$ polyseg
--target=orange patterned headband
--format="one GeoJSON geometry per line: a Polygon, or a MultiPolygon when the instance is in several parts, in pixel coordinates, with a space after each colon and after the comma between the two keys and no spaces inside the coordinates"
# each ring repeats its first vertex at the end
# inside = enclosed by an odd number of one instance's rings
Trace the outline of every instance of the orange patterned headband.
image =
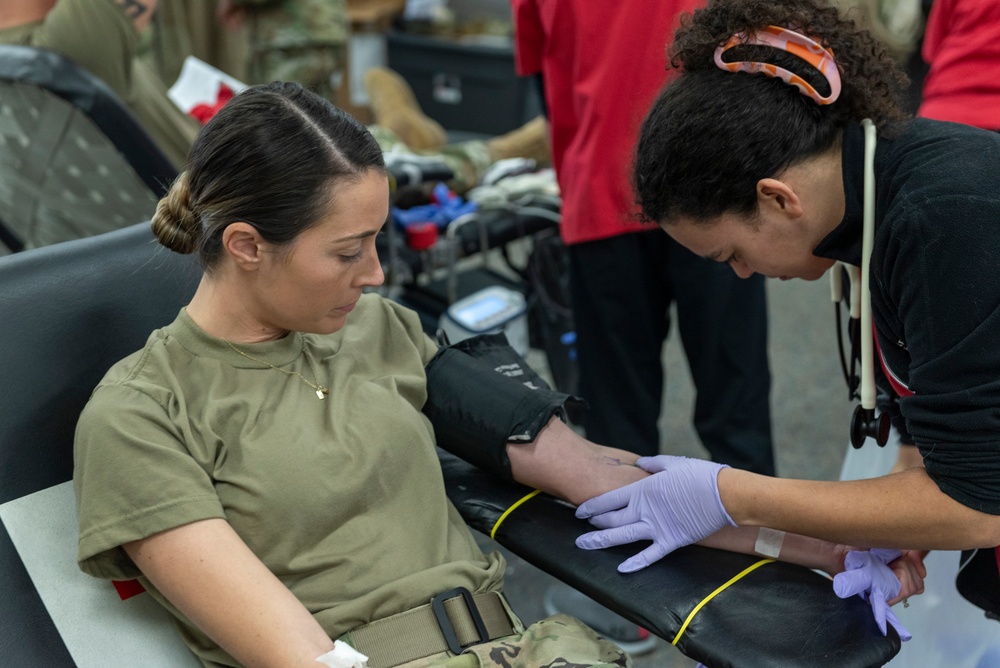
{"type": "Polygon", "coordinates": [[[733,35],[727,42],[716,49],[714,59],[717,66],[724,70],[732,72],[762,73],[777,78],[797,88],[800,92],[821,105],[831,104],[837,99],[841,91],[841,82],[840,75],[831,51],[808,37],[793,31],[773,25],[758,31],[733,35]],[[826,77],[830,87],[830,94],[824,97],[817,92],[815,88],[801,77],[785,69],[772,64],[750,61],[723,62],[722,55],[725,51],[742,44],[765,45],[785,51],[804,60],[826,77]]]}

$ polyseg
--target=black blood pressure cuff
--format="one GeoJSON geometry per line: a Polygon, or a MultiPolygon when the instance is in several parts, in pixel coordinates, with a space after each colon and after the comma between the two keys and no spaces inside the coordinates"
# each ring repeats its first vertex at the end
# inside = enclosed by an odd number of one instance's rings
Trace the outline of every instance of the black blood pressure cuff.
{"type": "Polygon", "coordinates": [[[508,344],[506,336],[501,333],[474,337],[441,348],[425,367],[428,397],[423,410],[430,420],[439,446],[484,470],[508,480],[512,479],[511,466],[506,450],[507,443],[531,443],[554,415],[565,420],[564,409],[568,403],[584,404],[580,399],[551,389],[508,344]]]}

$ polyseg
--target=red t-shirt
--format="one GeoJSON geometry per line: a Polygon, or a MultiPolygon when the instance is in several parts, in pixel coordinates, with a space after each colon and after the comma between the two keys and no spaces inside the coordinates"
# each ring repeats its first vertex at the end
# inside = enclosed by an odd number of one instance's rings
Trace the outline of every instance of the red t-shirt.
{"type": "Polygon", "coordinates": [[[1000,130],[1000,0],[934,0],[927,22],[922,55],[930,67],[924,82],[921,105],[918,114],[923,117],[963,123],[991,130],[1000,130]]]}
{"type": "Polygon", "coordinates": [[[562,194],[562,237],[568,245],[651,228],[634,221],[638,212],[631,187],[631,166],[637,132],[651,104],[667,79],[666,47],[679,23],[679,16],[705,4],[704,0],[512,0],[517,71],[521,76],[542,72],[550,127],[553,161],[562,194]]]}

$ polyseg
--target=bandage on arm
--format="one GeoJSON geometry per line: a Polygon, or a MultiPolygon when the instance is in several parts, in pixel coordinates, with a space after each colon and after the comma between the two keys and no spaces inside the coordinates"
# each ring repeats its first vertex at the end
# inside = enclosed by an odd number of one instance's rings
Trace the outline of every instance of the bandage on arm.
{"type": "Polygon", "coordinates": [[[758,531],[758,536],[755,542],[754,551],[759,555],[775,559],[779,559],[783,542],[785,537],[785,532],[762,527],[758,531]]]}
{"type": "Polygon", "coordinates": [[[721,530],[698,543],[699,545],[770,558],[824,571],[832,575],[842,571],[844,558],[849,547],[814,538],[767,528],[745,527],[728,527],[721,530]]]}

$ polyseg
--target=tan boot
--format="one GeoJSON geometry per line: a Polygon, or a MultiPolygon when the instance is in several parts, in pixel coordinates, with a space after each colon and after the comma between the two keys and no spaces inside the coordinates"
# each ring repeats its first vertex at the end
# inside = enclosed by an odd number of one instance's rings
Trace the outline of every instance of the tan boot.
{"type": "Polygon", "coordinates": [[[446,133],[440,124],[423,114],[411,88],[399,74],[387,68],[375,67],[367,70],[362,81],[368,94],[375,124],[385,127],[394,133],[412,150],[419,151],[436,150],[443,146],[447,139],[446,133]]]}
{"type": "Polygon", "coordinates": [[[492,162],[514,157],[532,158],[541,166],[550,164],[551,159],[547,123],[543,116],[538,116],[519,128],[500,136],[491,139],[486,142],[492,162]]]}

